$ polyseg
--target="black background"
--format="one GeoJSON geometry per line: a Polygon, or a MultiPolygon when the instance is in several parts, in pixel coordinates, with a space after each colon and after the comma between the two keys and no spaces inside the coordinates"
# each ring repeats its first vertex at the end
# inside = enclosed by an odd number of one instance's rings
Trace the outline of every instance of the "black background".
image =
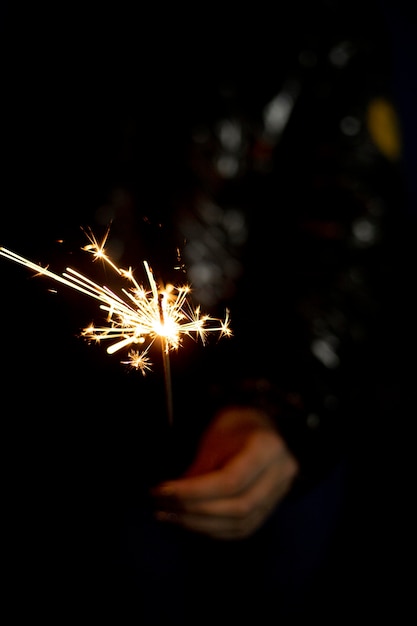
{"type": "MultiPolygon", "coordinates": [[[[1,39],[1,181],[0,244],[58,271],[75,260],[84,272],[90,267],[79,248],[86,243],[79,226],[103,229],[103,207],[115,204],[114,189],[130,189],[135,203],[120,206],[112,228],[125,247],[120,261],[128,266],[150,243],[155,225],[168,222],[179,191],[187,182],[186,142],[195,121],[215,114],[220,104],[215,89],[232,78],[240,101],[255,114],[281,84],[302,46],[327,47],[353,30],[377,39],[380,25],[388,16],[393,38],[408,20],[388,2],[381,5],[386,13],[364,15],[358,3],[278,3],[273,18],[252,7],[224,13],[222,9],[145,8],[127,3],[113,7],[76,5],[3,4],[1,39]]],[[[137,447],[138,457],[147,458],[146,450],[156,450],[153,461],[157,467],[161,412],[160,374],[144,379],[126,372],[97,346],[88,346],[76,335],[94,316],[95,307],[79,295],[63,291],[53,294],[47,281],[6,260],[0,258],[2,383],[1,418],[3,459],[4,567],[16,612],[39,605],[44,611],[51,595],[68,605],[104,568],[120,492],[118,471],[127,446],[137,447]]],[[[366,471],[355,504],[355,520],[363,518],[367,555],[360,575],[364,589],[376,580],[391,591],[391,575],[409,549],[409,477],[415,471],[406,446],[415,408],[409,400],[414,368],[413,331],[403,330],[400,369],[406,377],[392,383],[402,403],[390,407],[392,391],[387,394],[384,420],[365,435],[359,450],[366,471]]],[[[416,102],[412,50],[405,41],[395,49],[394,81],[408,129],[410,103],[416,102]]],[[[397,291],[414,290],[412,271],[403,276],[397,291]]],[[[415,144],[409,139],[406,165],[415,164],[415,144]]],[[[360,77],[353,81],[351,89],[367,90],[360,77]]],[[[406,581],[393,604],[402,604],[406,581]]],[[[404,324],[413,320],[408,310],[404,324]]]]}

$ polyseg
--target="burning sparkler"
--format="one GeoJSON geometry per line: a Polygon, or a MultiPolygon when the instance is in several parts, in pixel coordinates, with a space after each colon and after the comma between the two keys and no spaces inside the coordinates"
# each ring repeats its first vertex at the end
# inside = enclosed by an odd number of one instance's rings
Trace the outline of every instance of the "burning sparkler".
{"type": "Polygon", "coordinates": [[[135,278],[131,267],[127,270],[118,267],[106,253],[105,246],[109,232],[109,228],[100,244],[91,230],[85,231],[89,242],[82,250],[91,253],[95,260],[101,259],[117,274],[128,281],[130,288],[121,288],[120,295],[105,285],[100,285],[71,267],[67,267],[65,272],[57,274],[5,248],[0,247],[0,255],[10,260],[99,301],[101,310],[106,312],[106,324],[102,326],[91,325],[82,330],[82,336],[90,341],[108,341],[107,354],[113,354],[123,349],[128,349],[128,359],[120,362],[138,370],[144,375],[151,370],[149,351],[154,342],[159,339],[162,352],[168,415],[169,422],[172,423],[173,413],[169,353],[181,347],[183,336],[195,337],[204,343],[209,332],[217,332],[220,337],[232,335],[229,323],[229,313],[227,309],[224,320],[201,314],[200,307],[194,308],[189,299],[190,285],[176,286],[168,284],[164,287],[159,287],[147,262],[143,262],[149,285],[148,290],[139,284],[135,278]],[[142,345],[144,349],[135,349],[142,345]]]}

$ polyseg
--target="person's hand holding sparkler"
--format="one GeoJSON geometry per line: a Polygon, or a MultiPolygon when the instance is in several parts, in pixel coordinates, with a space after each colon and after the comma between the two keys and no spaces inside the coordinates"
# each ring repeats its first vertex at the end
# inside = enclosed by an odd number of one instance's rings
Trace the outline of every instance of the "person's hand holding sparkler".
{"type": "Polygon", "coordinates": [[[157,519],[178,524],[192,531],[225,540],[245,538],[254,533],[266,520],[277,505],[289,491],[299,471],[298,463],[287,447],[285,442],[267,415],[258,409],[237,406],[224,409],[218,414],[203,437],[193,463],[182,477],[162,483],[153,489],[157,513],[157,519]]]}

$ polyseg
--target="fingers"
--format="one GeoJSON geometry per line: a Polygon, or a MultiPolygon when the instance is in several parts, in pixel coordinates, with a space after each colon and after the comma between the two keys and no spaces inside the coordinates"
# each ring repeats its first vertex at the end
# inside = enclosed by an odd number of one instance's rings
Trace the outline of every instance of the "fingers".
{"type": "Polygon", "coordinates": [[[198,474],[188,472],[185,477],[166,482],[154,489],[153,493],[154,497],[163,499],[167,498],[187,503],[191,506],[194,500],[208,500],[234,497],[250,489],[251,485],[257,480],[265,470],[271,466],[276,459],[285,458],[286,454],[285,443],[273,432],[263,431],[248,439],[245,445],[220,468],[198,474]]]}
{"type": "Polygon", "coordinates": [[[157,519],[166,522],[177,523],[190,530],[220,539],[240,539],[248,536],[261,526],[290,488],[298,469],[297,463],[288,452],[281,439],[273,433],[263,432],[251,440],[246,447],[223,468],[200,476],[194,476],[166,483],[154,491],[158,506],[157,519]]]}
{"type": "Polygon", "coordinates": [[[179,524],[183,527],[193,532],[205,535],[220,540],[240,540],[248,537],[254,533],[257,528],[261,526],[266,515],[260,511],[256,511],[246,518],[242,519],[230,518],[211,516],[203,516],[188,514],[176,514],[163,512],[159,512],[155,515],[159,521],[179,524]]]}
{"type": "Polygon", "coordinates": [[[266,432],[258,435],[257,439],[250,440],[245,447],[229,460],[225,466],[213,471],[198,475],[193,475],[166,482],[154,489],[153,493],[155,497],[173,498],[190,503],[194,500],[206,500],[231,497],[237,495],[246,490],[273,461],[277,454],[277,442],[274,434],[266,432]]]}
{"type": "Polygon", "coordinates": [[[158,512],[157,517],[160,521],[180,524],[185,528],[219,539],[241,539],[249,536],[263,524],[289,489],[291,482],[288,478],[282,482],[278,472],[267,472],[262,480],[254,482],[251,489],[245,491],[239,496],[217,498],[210,500],[194,500],[187,502],[178,502],[167,510],[158,512]]]}

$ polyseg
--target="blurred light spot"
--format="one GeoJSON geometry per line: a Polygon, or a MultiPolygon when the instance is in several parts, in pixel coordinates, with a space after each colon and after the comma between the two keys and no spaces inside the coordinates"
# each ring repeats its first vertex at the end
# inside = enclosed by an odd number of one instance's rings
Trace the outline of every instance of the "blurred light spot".
{"type": "Polygon", "coordinates": [[[372,222],[365,218],[361,218],[353,222],[352,226],[352,230],[353,236],[357,243],[364,245],[370,245],[374,243],[376,239],[376,227],[372,222]]]}
{"type": "Polygon", "coordinates": [[[222,154],[216,158],[216,168],[219,174],[224,178],[232,178],[238,174],[239,170],[239,160],[236,156],[228,154],[222,154]]]}
{"type": "Polygon", "coordinates": [[[238,257],[238,249],[245,241],[247,237],[247,225],[242,211],[234,207],[225,209],[203,196],[199,201],[192,212],[187,210],[182,217],[180,227],[186,241],[183,251],[188,273],[196,299],[205,307],[218,304],[220,300],[230,298],[236,290],[236,279],[241,275],[242,267],[238,257]]]}
{"type": "Polygon", "coordinates": [[[334,369],[338,367],[340,360],[336,353],[333,345],[334,341],[330,341],[326,338],[322,338],[316,339],[311,343],[311,350],[315,357],[321,361],[325,366],[330,369],[334,369]]]}
{"type": "Polygon", "coordinates": [[[241,147],[243,142],[243,138],[242,131],[240,124],[235,121],[227,120],[222,120],[218,126],[218,135],[222,145],[226,149],[232,152],[237,152],[241,147]]]}
{"type": "Polygon", "coordinates": [[[202,260],[197,263],[194,263],[189,267],[188,274],[195,298],[205,307],[215,305],[221,296],[223,295],[222,290],[224,286],[224,281],[222,276],[220,267],[208,260],[202,260]]]}
{"type": "Polygon", "coordinates": [[[367,112],[367,126],[372,140],[379,150],[389,159],[394,161],[400,158],[401,150],[401,143],[399,125],[397,114],[392,104],[384,98],[375,98],[369,104],[367,112]]]}
{"type": "Polygon", "coordinates": [[[246,241],[247,237],[247,231],[246,224],[244,216],[242,212],[236,209],[230,209],[225,212],[223,222],[226,231],[228,232],[230,240],[233,245],[242,245],[246,241]]]}
{"type": "Polygon", "coordinates": [[[223,178],[229,179],[237,176],[241,168],[241,159],[243,151],[243,147],[244,141],[242,128],[240,122],[233,120],[225,119],[218,122],[216,129],[217,136],[220,146],[219,151],[214,160],[215,166],[219,175],[223,178]]]}
{"type": "Polygon", "coordinates": [[[288,122],[300,89],[298,81],[288,81],[284,86],[281,92],[276,95],[264,108],[263,114],[265,130],[267,134],[274,137],[278,136],[282,133],[288,122]]]}
{"type": "Polygon", "coordinates": [[[359,119],[353,116],[346,116],[341,120],[340,124],[340,128],[343,134],[347,136],[356,136],[360,131],[361,127],[361,123],[359,119]]]}
{"type": "Polygon", "coordinates": [[[188,260],[191,264],[198,263],[201,258],[203,258],[204,254],[205,248],[201,241],[197,240],[186,241],[185,250],[188,260]]]}
{"type": "Polygon", "coordinates": [[[332,48],[329,53],[329,59],[331,64],[336,67],[341,68],[345,67],[349,62],[354,52],[354,47],[351,41],[342,41],[332,48]]]}
{"type": "Polygon", "coordinates": [[[207,261],[204,261],[193,264],[188,273],[192,283],[199,286],[197,287],[200,289],[215,281],[215,278],[219,276],[220,271],[217,266],[207,261]]]}

